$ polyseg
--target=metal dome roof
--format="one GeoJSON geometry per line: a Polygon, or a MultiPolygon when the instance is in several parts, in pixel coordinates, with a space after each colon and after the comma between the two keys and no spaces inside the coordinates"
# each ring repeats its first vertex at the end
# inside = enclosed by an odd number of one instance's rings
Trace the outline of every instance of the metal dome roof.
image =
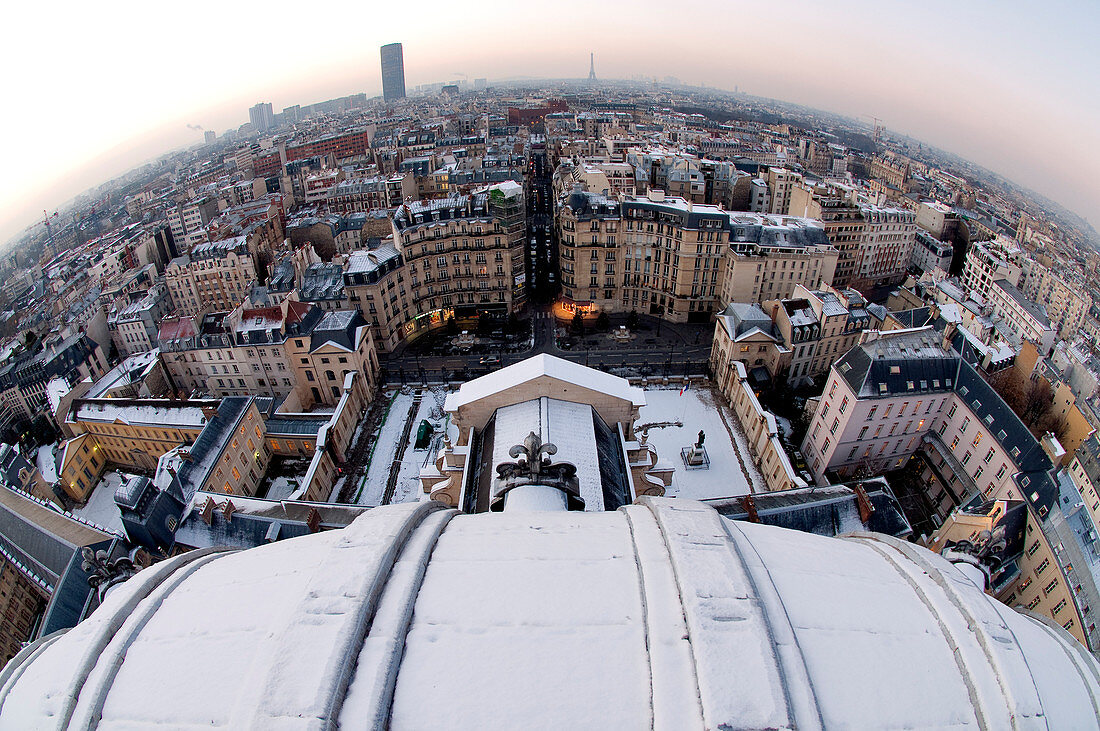
{"type": "Polygon", "coordinates": [[[713,509],[693,501],[648,498],[610,513],[512,512],[465,515],[433,503],[373,508],[348,527],[241,551],[207,549],[185,553],[143,571],[113,591],[98,610],[79,626],[31,645],[0,672],[0,728],[333,728],[337,726],[412,728],[616,727],[641,728],[1096,727],[1100,692],[1100,666],[1058,626],[1017,612],[988,597],[951,563],[921,548],[874,533],[835,539],[721,518],[713,509]]]}

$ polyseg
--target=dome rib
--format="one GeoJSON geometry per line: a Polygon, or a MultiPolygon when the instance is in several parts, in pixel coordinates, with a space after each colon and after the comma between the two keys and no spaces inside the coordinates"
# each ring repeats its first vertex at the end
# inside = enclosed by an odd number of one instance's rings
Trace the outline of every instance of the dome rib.
{"type": "Polygon", "coordinates": [[[54,643],[60,639],[71,629],[66,627],[25,646],[0,671],[0,717],[3,716],[4,704],[12,688],[17,685],[22,674],[32,665],[34,661],[54,643]]]}
{"type": "Polygon", "coordinates": [[[780,666],[767,627],[765,613],[756,595],[746,568],[731,549],[728,535],[717,512],[699,503],[659,501],[646,497],[639,501],[652,511],[662,532],[679,591],[694,657],[704,721],[707,728],[720,728],[724,723],[736,728],[789,728],[793,726],[780,666]]]}
{"type": "Polygon", "coordinates": [[[651,721],[653,729],[704,729],[703,714],[694,657],[678,586],[666,544],[651,506],[625,506],[619,509],[626,519],[634,548],[642,604],[647,656],[649,665],[651,721]]]}
{"type": "Polygon", "coordinates": [[[1096,718],[1100,719],[1100,676],[1094,663],[1089,662],[1090,657],[1086,649],[1070,637],[1073,642],[1069,643],[1064,641],[1065,630],[1050,618],[1021,607],[1020,613],[1038,621],[1041,626],[1041,630],[1059,644],[1086,687],[1096,718]]]}
{"type": "MultiPolygon", "coordinates": [[[[224,553],[226,549],[209,548],[180,555],[138,573],[126,586],[122,598],[113,602],[108,598],[96,613],[65,635],[68,642],[74,642],[79,649],[79,656],[66,664],[67,674],[52,677],[59,687],[39,689],[61,701],[61,705],[49,711],[58,718],[58,728],[64,728],[73,715],[84,685],[100,661],[106,660],[103,653],[125,622],[147,597],[157,590],[161,583],[178,570],[209,555],[224,553]]],[[[52,641],[34,654],[34,659],[44,658],[48,665],[50,661],[49,648],[56,645],[56,641],[52,641]]],[[[16,685],[17,676],[13,678],[0,701],[0,709],[16,685]]],[[[26,662],[28,670],[32,663],[26,662]]]]}
{"type": "MultiPolygon", "coordinates": [[[[1098,684],[1081,672],[1077,660],[1068,647],[1080,645],[1060,627],[1053,631],[1048,619],[1029,612],[1017,612],[991,598],[959,572],[945,571],[936,564],[947,564],[938,555],[922,551],[903,541],[879,534],[856,533],[852,537],[872,545],[889,546],[908,559],[907,563],[920,571],[919,580],[930,581],[944,591],[954,610],[973,635],[983,654],[983,665],[976,665],[973,658],[961,657],[971,678],[984,666],[996,679],[1002,705],[994,704],[988,696],[979,691],[989,724],[994,727],[1010,724],[1018,728],[1023,720],[1038,719],[1050,728],[1058,725],[1054,720],[1067,704],[1064,697],[1052,702],[1049,687],[1044,688],[1043,669],[1035,670],[1032,661],[1047,662],[1042,654],[1031,651],[1017,630],[1027,633],[1040,631],[1048,635],[1081,679],[1088,704],[1096,714],[1098,684]],[[1021,614],[1037,621],[1018,622],[1021,614]],[[994,714],[999,707],[1006,711],[998,718],[994,714]],[[1019,682],[1026,677],[1029,682],[1019,682]]],[[[941,618],[947,616],[940,606],[936,615],[941,618]]],[[[901,571],[904,564],[891,560],[901,571]]],[[[1080,696],[1071,699],[1080,704],[1080,696]]],[[[880,548],[879,553],[890,559],[880,548]]]]}
{"type": "Polygon", "coordinates": [[[381,595],[348,686],[348,692],[341,698],[335,716],[347,727],[388,728],[395,688],[414,608],[431,556],[439,537],[457,510],[438,510],[426,516],[406,542],[395,563],[381,595]]]}
{"type": "Polygon", "coordinates": [[[645,649],[646,667],[649,684],[649,728],[655,728],[655,715],[653,655],[653,642],[651,625],[654,618],[651,615],[651,603],[655,598],[647,594],[646,580],[642,560],[639,554],[636,523],[640,516],[634,515],[623,506],[619,511],[624,519],[629,531],[637,579],[637,585],[641,610],[641,624],[645,649]]]}
{"type": "Polygon", "coordinates": [[[176,566],[173,571],[158,582],[125,616],[125,620],[112,635],[105,647],[102,655],[83,677],[78,693],[69,696],[61,714],[59,727],[68,727],[93,729],[97,727],[106,701],[121,666],[125,661],[127,651],[162,605],[165,599],[190,576],[210,562],[236,552],[232,550],[211,549],[192,559],[190,553],[182,555],[191,559],[176,566]]]}
{"type": "Polygon", "coordinates": [[[352,675],[380,598],[399,554],[428,514],[447,509],[440,503],[429,502],[406,505],[383,506],[370,511],[370,520],[356,521],[342,530],[339,537],[327,551],[299,604],[278,636],[278,646],[272,654],[276,660],[267,674],[257,678],[261,693],[249,696],[259,701],[255,707],[244,706],[237,709],[245,718],[235,717],[231,727],[265,729],[275,728],[314,727],[319,719],[323,728],[334,728],[352,675]],[[313,668],[319,683],[302,683],[300,666],[287,660],[307,646],[315,657],[313,668]]]}
{"type": "MultiPolygon", "coordinates": [[[[958,671],[965,685],[980,728],[986,729],[990,728],[990,712],[968,664],[965,660],[959,637],[948,627],[931,597],[910,573],[891,555],[889,550],[876,544],[875,536],[867,534],[853,534],[852,537],[867,541],[868,547],[883,557],[892,568],[902,577],[925,606],[931,616],[935,619],[940,632],[950,648],[958,671]]],[[[981,644],[990,668],[996,677],[1003,701],[1007,704],[1008,700],[1002,679],[988,655],[988,650],[980,635],[975,629],[980,623],[964,614],[971,628],[975,633],[981,644]]],[[[905,553],[895,546],[890,546],[899,552],[905,553]]],[[[941,588],[947,591],[947,587],[941,584],[941,588]]],[[[953,601],[957,609],[959,603],[953,601]]],[[[914,559],[913,555],[906,558],[914,559]]],[[[923,566],[926,570],[931,567],[923,566]]],[[[929,573],[931,577],[936,573],[929,573]]]]}
{"type": "Polygon", "coordinates": [[[802,650],[784,602],[765,563],[750,538],[733,521],[723,521],[722,525],[728,537],[732,548],[747,573],[755,594],[762,607],[768,634],[777,662],[780,666],[780,675],[788,709],[797,729],[822,729],[825,725],[822,713],[802,650]]]}

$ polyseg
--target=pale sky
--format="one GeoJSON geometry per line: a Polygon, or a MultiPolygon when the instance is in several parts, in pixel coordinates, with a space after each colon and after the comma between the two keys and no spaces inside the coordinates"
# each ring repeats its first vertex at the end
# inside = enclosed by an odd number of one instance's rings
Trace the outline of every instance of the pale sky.
{"type": "Polygon", "coordinates": [[[876,115],[886,126],[963,156],[1057,200],[1100,227],[1100,151],[1095,138],[1100,125],[1100,4],[1089,2],[1001,0],[848,0],[623,2],[488,3],[267,2],[250,7],[238,2],[17,3],[5,8],[6,33],[0,48],[6,169],[0,180],[0,243],[78,193],[167,150],[203,139],[188,123],[222,132],[248,121],[247,108],[258,101],[271,101],[275,110],[358,92],[380,94],[379,45],[403,42],[407,86],[466,77],[585,77],[591,51],[600,77],[664,76],[776,98],[853,116],[876,115]]]}

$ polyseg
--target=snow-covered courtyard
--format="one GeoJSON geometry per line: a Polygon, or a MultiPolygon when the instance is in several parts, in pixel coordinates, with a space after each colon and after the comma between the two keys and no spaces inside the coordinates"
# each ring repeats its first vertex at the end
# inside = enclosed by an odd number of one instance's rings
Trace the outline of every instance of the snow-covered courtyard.
{"type": "Polygon", "coordinates": [[[371,437],[374,442],[370,455],[370,462],[366,473],[362,479],[355,502],[361,505],[376,506],[381,505],[391,466],[406,419],[408,411],[412,404],[412,393],[398,393],[386,396],[392,399],[385,420],[381,425],[377,433],[371,437]]]}
{"type": "Polygon", "coordinates": [[[409,502],[427,498],[420,489],[419,473],[426,460],[437,453],[442,433],[443,415],[442,406],[448,390],[442,388],[435,388],[423,391],[423,397],[413,421],[408,445],[401,458],[400,469],[391,503],[409,502]],[[426,420],[433,425],[433,435],[426,449],[415,449],[416,432],[421,420],[426,420]]]}
{"type": "MultiPolygon", "coordinates": [[[[357,502],[361,505],[377,506],[381,505],[397,452],[401,437],[409,418],[409,413],[414,403],[414,391],[408,390],[389,395],[392,399],[387,416],[374,439],[374,446],[367,472],[361,482],[357,502]]],[[[429,450],[414,450],[416,430],[421,420],[426,419],[438,427],[441,423],[442,405],[447,389],[435,388],[422,390],[422,399],[416,412],[412,417],[408,446],[402,454],[391,503],[414,501],[420,499],[418,477],[420,468],[429,450]]]]}
{"type": "Polygon", "coordinates": [[[51,485],[57,481],[56,458],[56,453],[57,445],[53,444],[48,444],[38,447],[35,458],[37,467],[44,480],[51,485]]]}
{"type": "MultiPolygon", "coordinates": [[[[753,463],[750,449],[731,411],[706,386],[693,386],[682,392],[677,388],[651,388],[646,390],[647,405],[641,409],[637,426],[648,423],[681,421],[684,425],[649,429],[648,440],[657,450],[660,460],[674,466],[676,470],[670,496],[698,499],[737,496],[764,490],[764,480],[753,463]],[[706,434],[705,445],[710,461],[709,468],[687,469],[681,457],[681,449],[696,443],[700,429],[706,434]]],[[[418,475],[427,458],[438,450],[444,416],[441,409],[447,390],[437,387],[423,390],[421,402],[412,417],[408,443],[400,457],[391,504],[426,499],[419,489],[418,475]],[[427,449],[415,449],[416,430],[422,420],[428,420],[436,430],[427,449]]],[[[382,502],[414,399],[414,390],[389,393],[391,401],[386,418],[374,436],[374,448],[367,473],[361,480],[356,503],[375,507],[382,502]]]]}
{"type": "Polygon", "coordinates": [[[753,464],[750,450],[733,414],[717,399],[709,388],[693,385],[681,393],[680,389],[647,389],[645,393],[647,405],[640,410],[640,417],[636,427],[648,423],[681,421],[684,426],[649,429],[647,441],[656,448],[660,461],[673,465],[676,470],[670,496],[696,499],[742,495],[763,490],[764,480],[753,464]],[[704,444],[710,460],[709,469],[687,469],[681,457],[681,449],[696,443],[700,429],[706,434],[704,444]]]}
{"type": "Polygon", "coordinates": [[[114,496],[123,479],[129,477],[112,470],[105,473],[103,477],[93,490],[85,506],[73,509],[72,513],[90,522],[107,529],[125,533],[119,509],[114,500],[114,496]]]}

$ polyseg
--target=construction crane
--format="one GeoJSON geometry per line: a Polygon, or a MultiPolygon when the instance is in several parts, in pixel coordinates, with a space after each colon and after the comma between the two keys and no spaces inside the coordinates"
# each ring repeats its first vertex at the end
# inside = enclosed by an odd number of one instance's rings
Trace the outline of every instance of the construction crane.
{"type": "Polygon", "coordinates": [[[882,133],[885,128],[882,123],[884,120],[872,115],[863,114],[862,117],[873,121],[873,139],[876,143],[880,143],[882,140],[882,133]]]}
{"type": "MultiPolygon", "coordinates": [[[[46,210],[43,210],[44,220],[47,236],[47,241],[52,242],[53,233],[51,229],[51,218],[46,210]]],[[[55,212],[52,218],[58,218],[59,214],[55,212]]]]}

